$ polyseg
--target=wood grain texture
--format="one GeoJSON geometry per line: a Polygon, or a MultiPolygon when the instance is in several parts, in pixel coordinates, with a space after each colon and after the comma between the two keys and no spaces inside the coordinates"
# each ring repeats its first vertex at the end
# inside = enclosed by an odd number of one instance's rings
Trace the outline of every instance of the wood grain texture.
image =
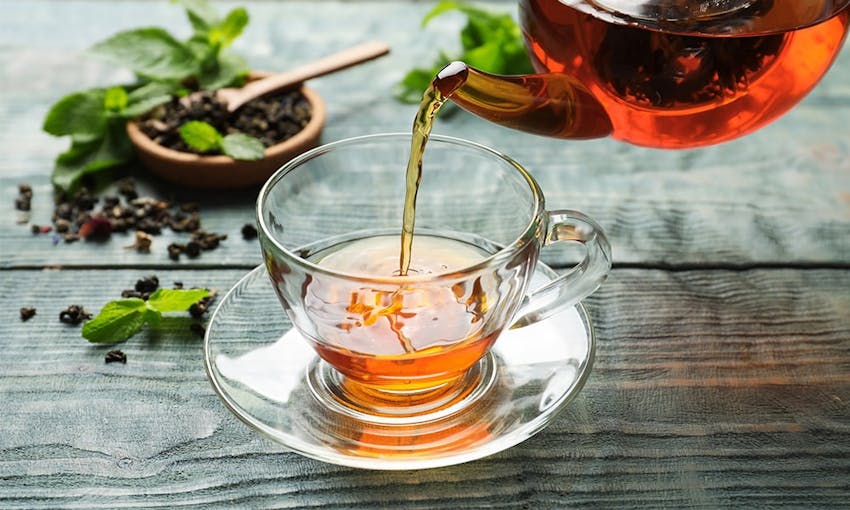
{"type": "MultiPolygon", "coordinates": [[[[240,238],[240,226],[253,220],[254,190],[226,193],[197,193],[173,189],[140,173],[142,192],[201,204],[205,229],[230,235],[220,248],[195,260],[169,261],[164,246],[184,236],[168,233],[156,238],[150,255],[125,249],[131,237],[115,236],[107,243],[52,244],[50,236],[33,236],[12,209],[17,183],[28,182],[36,188],[31,222],[46,223],[51,211],[49,176],[53,159],[67,144],[39,131],[48,106],[67,92],[130,80],[129,73],[82,58],[82,50],[117,30],[156,24],[188,36],[182,13],[172,3],[137,0],[7,0],[0,18],[0,201],[8,210],[0,218],[0,503],[2,509],[109,508],[472,508],[846,508],[850,492],[850,141],[850,54],[846,49],[822,84],[791,114],[746,139],[700,150],[667,152],[632,147],[606,140],[567,143],[509,131],[459,112],[438,122],[435,131],[498,147],[530,169],[546,191],[548,206],[580,209],[597,218],[611,236],[617,270],[587,302],[598,337],[596,363],[585,389],[548,428],[521,445],[486,459],[453,467],[412,472],[364,472],[305,459],[250,431],[220,404],[204,374],[201,345],[185,317],[174,317],[118,346],[129,356],[127,365],[103,363],[107,347],[87,344],[76,327],[59,323],[58,312],[73,302],[95,311],[143,276],[156,272],[164,285],[211,286],[225,291],[261,260],[257,243],[240,238]],[[27,323],[17,317],[19,306],[36,306],[38,314],[27,323]]],[[[389,57],[311,82],[329,104],[325,141],[374,132],[408,130],[415,108],[392,100],[392,88],[409,67],[426,62],[457,38],[458,18],[421,30],[418,23],[433,2],[269,1],[243,1],[253,19],[237,48],[256,69],[281,70],[371,38],[381,38],[393,47],[389,57]]],[[[564,263],[565,254],[549,253],[546,261],[564,263]]]]}
{"type": "MultiPolygon", "coordinates": [[[[705,149],[666,152],[629,146],[609,140],[564,142],[507,130],[459,111],[438,122],[434,132],[468,138],[497,148],[517,159],[542,183],[549,207],[579,209],[597,218],[610,235],[618,264],[690,267],[824,264],[841,267],[850,266],[850,140],[846,127],[850,118],[850,53],[844,51],[826,78],[798,108],[762,131],[744,139],[705,149]]],[[[25,181],[36,187],[34,222],[49,222],[50,198],[49,175],[53,160],[68,143],[40,132],[41,121],[52,102],[71,91],[129,80],[126,72],[82,57],[82,50],[109,34],[144,23],[162,25],[177,33],[188,30],[180,10],[167,2],[63,2],[41,0],[6,2],[0,33],[0,203],[12,204],[17,183],[25,181]]],[[[456,38],[458,18],[420,30],[419,21],[431,4],[392,2],[327,2],[318,10],[309,2],[247,2],[252,21],[236,48],[258,69],[281,70],[371,38],[382,38],[393,48],[388,57],[311,82],[328,103],[329,119],[323,141],[377,132],[409,130],[414,107],[393,100],[392,89],[409,67],[432,60],[438,48],[450,47],[456,38]]],[[[163,245],[157,256],[139,256],[118,248],[123,240],[114,241],[108,250],[83,244],[53,250],[43,239],[34,239],[12,213],[0,217],[0,266],[29,267],[44,265],[89,265],[95,257],[104,263],[154,266],[168,262],[163,245]]],[[[233,233],[252,218],[256,189],[232,194],[192,194],[148,178],[141,174],[149,190],[160,196],[193,196],[203,202],[208,228],[233,233]]],[[[259,260],[255,246],[229,242],[216,258],[199,259],[196,264],[250,267],[259,260]]],[[[547,261],[558,264],[557,255],[547,261]]]]}
{"type": "MultiPolygon", "coordinates": [[[[95,311],[146,272],[104,269],[84,271],[18,271],[0,283],[1,294],[38,308],[38,316],[21,324],[10,309],[0,327],[0,401],[5,414],[0,429],[0,508],[201,506],[205,508],[259,507],[302,508],[533,508],[618,507],[623,508],[844,507],[850,486],[850,296],[850,270],[663,271],[617,270],[588,304],[598,337],[597,359],[590,380],[580,395],[545,431],[515,448],[483,460],[449,468],[399,473],[368,472],[327,465],[291,454],[240,424],[218,401],[204,375],[200,341],[188,331],[188,319],[171,318],[157,335],[149,330],[119,346],[128,356],[127,365],[103,364],[106,347],[87,345],[77,328],[58,323],[58,310],[73,302],[95,311]]],[[[242,271],[158,271],[160,281],[228,288],[242,271]]]]}

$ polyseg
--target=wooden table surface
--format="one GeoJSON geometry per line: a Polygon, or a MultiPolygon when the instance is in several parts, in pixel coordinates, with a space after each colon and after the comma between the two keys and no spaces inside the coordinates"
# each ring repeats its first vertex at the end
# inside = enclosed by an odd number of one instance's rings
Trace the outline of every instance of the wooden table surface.
{"type": "MultiPolygon", "coordinates": [[[[66,92],[127,81],[127,72],[84,58],[83,49],[121,29],[157,24],[187,35],[182,11],[167,1],[5,0],[0,5],[0,199],[7,212],[0,217],[0,508],[257,507],[310,508],[532,508],[613,507],[658,508],[777,507],[847,508],[850,493],[850,53],[846,50],[816,90],[789,115],[746,139],[700,150],[667,152],[633,147],[611,141],[561,142],[506,130],[462,113],[439,122],[434,132],[461,136],[501,149],[528,167],[544,187],[550,207],[577,208],[598,219],[611,237],[615,262],[610,279],[586,303],[599,338],[595,366],[583,391],[549,427],[520,445],[485,459],[452,467],[410,472],[377,472],[341,467],[303,458],[249,430],[219,402],[204,372],[201,342],[182,320],[169,321],[159,332],[145,331],[119,346],[128,356],[127,364],[104,364],[105,347],[87,344],[78,328],[58,322],[58,313],[73,302],[95,311],[143,276],[226,290],[261,261],[257,243],[241,238],[240,227],[252,221],[256,189],[231,193],[199,193],[176,189],[139,173],[142,193],[200,202],[204,228],[230,236],[219,249],[193,260],[169,261],[164,247],[186,235],[169,233],[156,237],[150,255],[125,249],[132,237],[117,234],[105,243],[52,244],[50,235],[32,235],[12,207],[21,181],[34,186],[32,223],[49,223],[53,205],[49,176],[54,158],[68,142],[45,135],[39,127],[49,106],[66,92]],[[20,306],[36,306],[38,315],[24,323],[18,318],[20,306]]],[[[246,1],[252,21],[236,47],[256,69],[281,70],[373,37],[390,43],[393,52],[381,60],[310,82],[324,97],[330,110],[324,141],[368,133],[409,130],[414,108],[391,99],[393,85],[412,64],[432,60],[438,48],[453,48],[460,19],[421,31],[419,21],[431,2],[246,1]]],[[[514,2],[500,2],[495,7],[513,11],[514,2]]],[[[555,253],[546,262],[563,268],[555,253]]]]}

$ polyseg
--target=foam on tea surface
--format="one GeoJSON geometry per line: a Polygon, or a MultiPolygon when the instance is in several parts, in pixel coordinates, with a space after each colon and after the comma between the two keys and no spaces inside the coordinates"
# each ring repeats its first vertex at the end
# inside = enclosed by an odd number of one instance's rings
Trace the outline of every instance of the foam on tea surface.
{"type": "MultiPolygon", "coordinates": [[[[313,257],[313,261],[326,268],[356,275],[385,277],[399,275],[399,244],[397,236],[388,235],[359,239],[324,250],[313,257]]],[[[408,270],[408,276],[435,275],[459,270],[476,263],[489,255],[486,251],[467,243],[442,237],[418,234],[414,238],[416,250],[412,252],[410,264],[408,270]]]]}

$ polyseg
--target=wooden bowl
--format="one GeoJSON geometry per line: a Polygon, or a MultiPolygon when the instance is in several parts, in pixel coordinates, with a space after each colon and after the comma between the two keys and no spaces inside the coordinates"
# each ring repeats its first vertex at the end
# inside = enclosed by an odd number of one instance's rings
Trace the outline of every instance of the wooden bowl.
{"type": "Polygon", "coordinates": [[[128,122],[127,132],[140,159],[147,169],[165,180],[183,187],[199,189],[233,189],[260,185],[283,164],[299,154],[318,145],[320,137],[326,118],[326,109],[322,98],[315,91],[303,85],[301,91],[312,107],[311,119],[300,132],[285,141],[267,148],[263,159],[251,161],[236,160],[224,155],[201,155],[173,150],[156,143],[141,131],[135,122],[128,122]]]}

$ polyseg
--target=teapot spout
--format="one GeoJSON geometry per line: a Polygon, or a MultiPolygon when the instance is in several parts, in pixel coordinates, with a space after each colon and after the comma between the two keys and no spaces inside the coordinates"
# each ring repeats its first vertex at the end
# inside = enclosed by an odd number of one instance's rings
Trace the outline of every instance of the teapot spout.
{"type": "Polygon", "coordinates": [[[449,64],[440,71],[431,84],[445,97],[469,112],[500,125],[530,133],[560,138],[575,139],[588,139],[609,136],[613,129],[611,120],[603,107],[587,88],[573,79],[562,74],[542,74],[519,76],[509,76],[489,74],[457,61],[449,64]]]}

